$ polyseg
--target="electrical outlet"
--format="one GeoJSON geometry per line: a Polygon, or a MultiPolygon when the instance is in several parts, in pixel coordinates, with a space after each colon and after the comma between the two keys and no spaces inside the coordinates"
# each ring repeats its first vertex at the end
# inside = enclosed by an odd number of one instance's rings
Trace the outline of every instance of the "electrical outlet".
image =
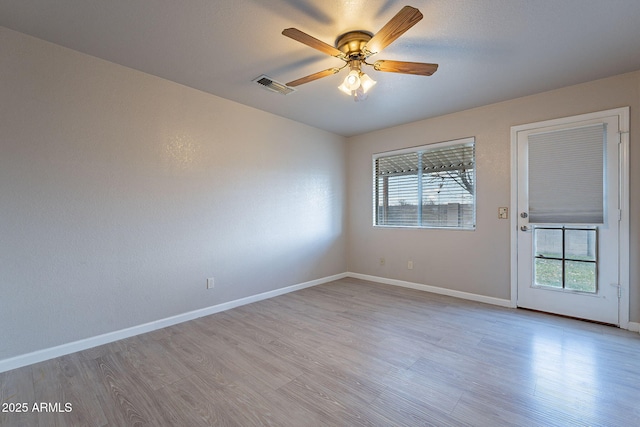
{"type": "Polygon", "coordinates": [[[410,270],[414,269],[413,268],[413,261],[411,260],[409,260],[407,264],[407,268],[410,270]]]}
{"type": "Polygon", "coordinates": [[[214,287],[214,278],[208,278],[207,281],[207,289],[213,289],[214,287]]]}
{"type": "Polygon", "coordinates": [[[380,266],[384,266],[386,261],[385,262],[385,258],[384,257],[380,257],[382,258],[379,258],[379,264],[380,266]]]}

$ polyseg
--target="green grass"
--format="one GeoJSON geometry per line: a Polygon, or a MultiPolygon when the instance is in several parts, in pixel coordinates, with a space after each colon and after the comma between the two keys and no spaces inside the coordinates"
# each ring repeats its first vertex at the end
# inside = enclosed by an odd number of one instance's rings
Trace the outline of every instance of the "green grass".
{"type": "Polygon", "coordinates": [[[534,266],[535,268],[535,284],[543,286],[548,286],[556,288],[562,288],[562,261],[556,260],[536,258],[534,266]]]}
{"type": "MultiPolygon", "coordinates": [[[[579,262],[565,261],[565,289],[583,292],[596,292],[596,274],[595,263],[587,262],[579,262]]],[[[537,258],[535,261],[535,284],[542,286],[547,286],[562,289],[562,261],[558,260],[543,259],[537,258]]]]}

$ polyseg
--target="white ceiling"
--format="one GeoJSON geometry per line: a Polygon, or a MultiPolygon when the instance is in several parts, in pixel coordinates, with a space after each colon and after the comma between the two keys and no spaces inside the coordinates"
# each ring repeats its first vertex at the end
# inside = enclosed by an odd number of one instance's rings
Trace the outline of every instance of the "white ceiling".
{"type": "Polygon", "coordinates": [[[325,0],[0,0],[0,25],[194,88],[342,135],[348,136],[622,73],[640,69],[640,0],[630,0],[325,0]],[[283,28],[294,27],[332,45],[339,34],[359,28],[375,33],[406,4],[419,8],[425,17],[380,54],[370,58],[439,63],[439,70],[431,77],[378,72],[368,67],[362,70],[378,81],[366,101],[357,103],[336,89],[347,71],[297,87],[298,91],[286,96],[270,92],[251,82],[262,73],[281,83],[344,63],[281,35],[283,28]]]}

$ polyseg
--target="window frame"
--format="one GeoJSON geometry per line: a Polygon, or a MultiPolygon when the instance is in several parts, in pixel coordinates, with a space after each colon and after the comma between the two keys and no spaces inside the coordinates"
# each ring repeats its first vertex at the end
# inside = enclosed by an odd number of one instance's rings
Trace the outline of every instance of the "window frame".
{"type": "MultiPolygon", "coordinates": [[[[383,152],[375,153],[372,156],[372,180],[373,184],[372,189],[372,223],[374,228],[397,228],[420,229],[437,229],[457,231],[475,231],[477,226],[477,167],[476,144],[475,137],[467,137],[458,139],[433,143],[417,146],[383,152]],[[400,225],[378,224],[378,207],[377,203],[379,196],[377,190],[377,183],[378,177],[376,164],[379,158],[398,156],[405,154],[416,153],[419,155],[424,152],[439,150],[446,148],[461,145],[471,145],[473,148],[473,190],[472,198],[473,202],[473,224],[468,227],[460,226],[424,225],[400,225]]],[[[421,181],[419,172],[417,176],[418,186],[418,204],[422,205],[423,198],[421,181]]]]}

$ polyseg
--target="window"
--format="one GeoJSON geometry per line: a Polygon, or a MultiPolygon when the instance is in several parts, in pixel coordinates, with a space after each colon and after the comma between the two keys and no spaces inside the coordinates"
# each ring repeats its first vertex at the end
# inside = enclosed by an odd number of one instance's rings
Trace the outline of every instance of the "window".
{"type": "Polygon", "coordinates": [[[381,226],[439,228],[475,229],[475,142],[474,137],[408,149],[374,155],[374,225],[381,226]]]}
{"type": "Polygon", "coordinates": [[[534,285],[580,292],[597,293],[597,228],[534,227],[535,252],[534,261],[534,285]]]}

